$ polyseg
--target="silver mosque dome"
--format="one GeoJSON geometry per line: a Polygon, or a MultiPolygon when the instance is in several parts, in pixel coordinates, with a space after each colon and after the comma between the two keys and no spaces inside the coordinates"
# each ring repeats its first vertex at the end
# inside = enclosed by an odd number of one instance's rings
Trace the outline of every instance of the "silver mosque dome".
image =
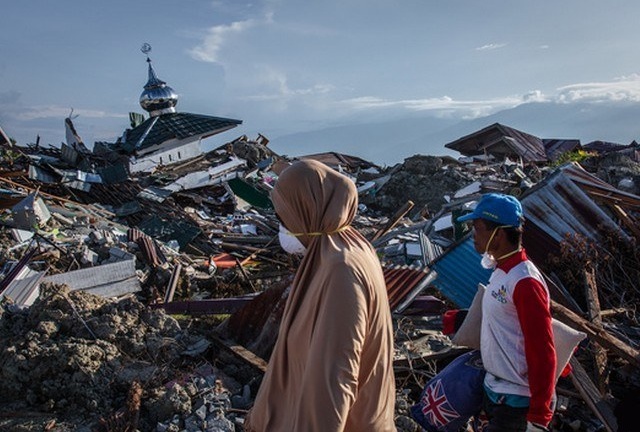
{"type": "Polygon", "coordinates": [[[144,91],[140,95],[139,103],[143,109],[150,113],[151,117],[157,116],[168,113],[176,113],[175,107],[178,101],[178,96],[176,92],[163,81],[157,77],[151,64],[151,60],[147,56],[148,68],[148,81],[144,87],[144,91]]]}

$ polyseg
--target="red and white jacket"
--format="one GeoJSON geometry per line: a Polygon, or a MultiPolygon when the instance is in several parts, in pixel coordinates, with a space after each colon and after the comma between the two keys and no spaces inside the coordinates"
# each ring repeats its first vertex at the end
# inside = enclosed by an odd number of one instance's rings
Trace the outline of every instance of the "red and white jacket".
{"type": "Polygon", "coordinates": [[[481,330],[481,351],[483,363],[486,370],[485,386],[496,393],[531,397],[527,420],[536,423],[547,425],[551,420],[553,413],[551,407],[555,384],[556,359],[550,310],[550,298],[548,289],[540,272],[522,251],[504,260],[492,273],[484,295],[482,304],[483,316],[481,330]]]}

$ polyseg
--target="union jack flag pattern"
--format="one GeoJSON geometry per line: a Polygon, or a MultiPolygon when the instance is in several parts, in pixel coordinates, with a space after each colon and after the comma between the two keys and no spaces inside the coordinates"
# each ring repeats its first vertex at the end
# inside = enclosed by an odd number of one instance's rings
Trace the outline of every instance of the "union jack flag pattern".
{"type": "Polygon", "coordinates": [[[476,350],[460,355],[450,363],[434,377],[425,384],[419,400],[416,404],[410,407],[411,417],[428,432],[456,432],[467,427],[469,419],[480,411],[484,392],[483,383],[485,372],[482,366],[480,352],[476,350]]]}
{"type": "Polygon", "coordinates": [[[430,423],[440,428],[444,427],[454,420],[461,416],[450,404],[443,388],[441,380],[437,380],[427,387],[423,394],[422,401],[423,405],[422,410],[423,414],[429,419],[430,423]]]}

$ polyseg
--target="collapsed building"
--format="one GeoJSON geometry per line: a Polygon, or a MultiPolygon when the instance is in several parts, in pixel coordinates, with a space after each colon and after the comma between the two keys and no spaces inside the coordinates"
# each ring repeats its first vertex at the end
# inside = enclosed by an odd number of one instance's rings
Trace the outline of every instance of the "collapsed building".
{"type": "MultiPolygon", "coordinates": [[[[14,414],[36,409],[50,430],[239,430],[272,350],[297,259],[282,252],[276,243],[278,224],[268,195],[282,165],[292,161],[273,152],[266,137],[240,136],[209,152],[202,152],[201,140],[240,125],[240,120],[176,112],[177,94],[157,77],[148,58],[149,78],[140,99],[150,118],[132,114],[130,126],[115,143],[96,143],[90,152],[77,134],[71,116],[64,121],[68,140],[61,147],[17,146],[2,132],[0,264],[0,342],[2,346],[0,392],[7,404],[0,405],[0,424],[8,428],[17,425],[14,414]]],[[[395,369],[398,383],[396,421],[399,431],[417,431],[417,426],[408,416],[408,406],[425,380],[469,347],[458,346],[442,333],[441,315],[449,308],[469,308],[479,283],[488,280],[467,228],[455,222],[457,216],[471,209],[482,193],[498,191],[515,195],[522,201],[526,219],[524,244],[534,261],[544,270],[552,295],[554,316],[588,336],[572,360],[573,375],[560,381],[556,429],[578,425],[579,430],[629,430],[620,411],[633,404],[640,385],[638,302],[640,219],[640,169],[637,143],[626,146],[540,138],[496,123],[444,146],[464,155],[460,158],[415,155],[393,167],[383,168],[359,157],[333,152],[299,157],[321,161],[354,180],[361,200],[354,226],[370,240],[380,255],[396,331],[395,369]]]]}

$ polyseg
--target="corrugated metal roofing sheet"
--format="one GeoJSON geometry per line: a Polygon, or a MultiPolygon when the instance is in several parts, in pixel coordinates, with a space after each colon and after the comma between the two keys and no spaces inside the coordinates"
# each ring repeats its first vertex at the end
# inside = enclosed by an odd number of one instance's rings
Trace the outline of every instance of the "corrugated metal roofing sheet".
{"type": "Polygon", "coordinates": [[[615,204],[627,209],[640,210],[640,197],[619,190],[588,173],[578,163],[569,163],[559,168],[545,180],[526,192],[521,199],[526,220],[523,242],[528,254],[534,262],[543,265],[551,255],[557,255],[560,250],[560,242],[570,235],[579,234],[593,241],[599,241],[605,227],[625,237],[627,235],[604,203],[615,204]]]}
{"type": "Polygon", "coordinates": [[[59,182],[59,177],[45,170],[40,167],[29,164],[29,178],[44,183],[51,184],[55,184],[59,182]]]}
{"type": "Polygon", "coordinates": [[[168,185],[164,186],[164,189],[176,192],[176,191],[189,190],[220,184],[231,179],[237,178],[239,174],[244,172],[240,169],[246,166],[246,160],[239,158],[233,157],[228,161],[215,166],[212,166],[205,170],[185,174],[174,182],[168,185]]]}
{"type": "Polygon", "coordinates": [[[602,210],[599,206],[594,203],[584,191],[564,175],[557,175],[542,188],[522,199],[524,213],[528,222],[536,224],[539,228],[548,233],[559,243],[567,233],[578,233],[595,241],[599,230],[598,226],[603,225],[615,231],[619,228],[602,210]]]}
{"type": "Polygon", "coordinates": [[[39,286],[42,279],[46,274],[46,272],[37,272],[32,270],[25,266],[22,270],[20,275],[10,283],[0,296],[0,298],[8,298],[16,305],[20,307],[28,306],[32,305],[39,295],[39,286]]]}
{"type": "Polygon", "coordinates": [[[588,173],[577,164],[571,163],[559,168],[545,180],[528,191],[521,199],[525,217],[530,224],[534,224],[541,230],[553,238],[556,242],[560,242],[569,234],[578,234],[592,240],[597,241],[602,233],[604,228],[627,236],[612,217],[593,197],[597,197],[622,203],[640,208],[640,197],[620,191],[588,173]]]}
{"type": "Polygon", "coordinates": [[[474,248],[473,239],[470,234],[450,249],[437,260],[430,265],[431,269],[437,273],[437,278],[430,284],[437,288],[442,294],[461,308],[469,308],[477,290],[478,283],[487,284],[491,271],[483,268],[480,264],[481,256],[474,248]]]}
{"type": "Polygon", "coordinates": [[[537,137],[499,123],[495,123],[485,128],[446,144],[445,147],[458,151],[466,156],[480,155],[486,152],[492,154],[519,155],[524,161],[546,161],[547,157],[545,151],[544,145],[541,139],[537,137]]]}
{"type": "Polygon", "coordinates": [[[604,153],[621,150],[626,148],[629,146],[621,144],[612,142],[603,141],[597,140],[599,141],[592,141],[582,146],[585,150],[594,151],[600,153],[604,153]]]}
{"type": "Polygon", "coordinates": [[[64,143],[62,143],[61,148],[61,155],[62,159],[66,161],[72,165],[76,164],[80,155],[78,151],[72,147],[64,143]]]}
{"type": "MultiPolygon", "coordinates": [[[[407,266],[396,266],[392,267],[386,267],[382,269],[384,274],[391,310],[395,310],[410,292],[414,291],[416,287],[420,287],[425,288],[422,283],[428,273],[425,269],[414,268],[407,266]]],[[[414,297],[420,293],[418,291],[414,297]]]]}
{"type": "Polygon", "coordinates": [[[150,186],[138,193],[137,197],[161,203],[165,201],[173,192],[169,190],[154,186],[150,186]]]}
{"type": "Polygon", "coordinates": [[[443,254],[443,247],[438,244],[433,242],[429,237],[425,235],[423,231],[420,231],[420,237],[419,237],[424,260],[424,264],[428,265],[439,257],[443,254]]]}
{"type": "Polygon", "coordinates": [[[576,150],[581,148],[580,140],[576,139],[543,139],[543,141],[546,153],[549,160],[555,160],[564,153],[576,150]]]}
{"type": "Polygon", "coordinates": [[[105,297],[114,297],[142,290],[135,269],[135,260],[127,260],[119,262],[98,266],[45,277],[41,282],[45,283],[64,284],[68,285],[71,290],[81,290],[105,297]]]}

